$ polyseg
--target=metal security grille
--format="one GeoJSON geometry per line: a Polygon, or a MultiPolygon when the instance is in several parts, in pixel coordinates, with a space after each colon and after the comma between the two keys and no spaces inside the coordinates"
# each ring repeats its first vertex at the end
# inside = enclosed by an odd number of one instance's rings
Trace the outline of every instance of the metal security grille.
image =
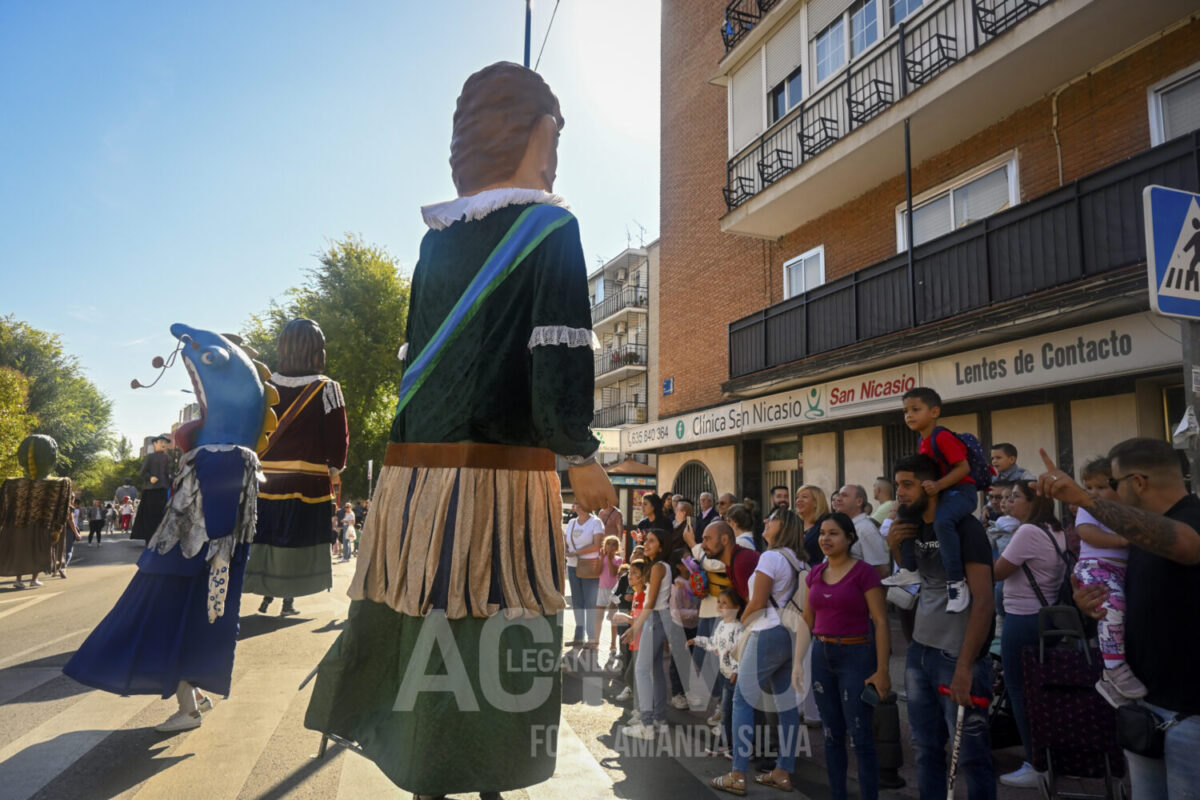
{"type": "Polygon", "coordinates": [[[896,461],[905,456],[917,453],[919,436],[902,423],[894,423],[883,426],[883,452],[884,462],[881,466],[880,475],[885,477],[889,480],[893,480],[893,469],[896,461]]]}
{"type": "Polygon", "coordinates": [[[716,496],[716,489],[714,481],[710,472],[703,464],[697,461],[691,461],[684,465],[676,476],[671,493],[680,494],[696,503],[700,494],[706,491],[716,496]]]}

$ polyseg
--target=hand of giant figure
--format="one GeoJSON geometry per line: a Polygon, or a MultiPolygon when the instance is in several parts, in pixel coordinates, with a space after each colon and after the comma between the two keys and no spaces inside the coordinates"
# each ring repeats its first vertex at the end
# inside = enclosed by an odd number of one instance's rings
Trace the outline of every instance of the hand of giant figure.
{"type": "Polygon", "coordinates": [[[180,354],[200,407],[200,417],[175,431],[176,444],[183,452],[164,516],[139,559],[138,570],[124,594],[63,669],[81,683],[118,694],[176,694],[180,709],[157,729],[168,733],[200,725],[199,705],[212,705],[199,689],[229,695],[244,565],[254,531],[257,490],[261,477],[256,451],[264,446],[276,423],[270,406],[277,398],[262,379],[269,373],[236,338],[175,323],[170,330],[180,344],[166,364],[156,358],[156,366],[169,367],[180,354]]]}
{"type": "Polygon", "coordinates": [[[400,398],[349,593],[353,601],[347,626],[320,665],[305,726],[358,744],[392,781],[408,791],[432,796],[476,792],[486,797],[546,780],[554,771],[554,752],[543,734],[559,724],[561,627],[566,569],[556,455],[567,458],[576,495],[590,507],[610,506],[615,496],[606,474],[593,461],[599,443],[589,429],[593,413],[593,346],[585,263],[576,220],[552,189],[557,169],[557,144],[564,122],[557,99],[538,74],[512,63],[497,63],[467,78],[455,112],[449,164],[459,197],[421,209],[428,228],[413,275],[400,398]]]}

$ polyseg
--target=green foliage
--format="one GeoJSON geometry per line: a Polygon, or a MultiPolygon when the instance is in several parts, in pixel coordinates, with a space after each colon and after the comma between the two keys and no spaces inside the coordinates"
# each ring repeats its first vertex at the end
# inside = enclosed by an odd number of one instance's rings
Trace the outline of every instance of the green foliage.
{"type": "Polygon", "coordinates": [[[0,480],[10,477],[20,477],[23,473],[17,460],[16,451],[21,441],[33,431],[38,418],[28,410],[29,382],[22,373],[10,368],[0,367],[0,480]]]}
{"type": "Polygon", "coordinates": [[[110,449],[110,453],[114,461],[127,461],[135,457],[135,451],[132,444],[125,435],[121,435],[110,449]]]}
{"type": "Polygon", "coordinates": [[[0,317],[0,365],[23,374],[28,383],[28,412],[38,420],[32,432],[50,435],[59,445],[59,460],[56,472],[78,481],[86,476],[100,454],[110,443],[111,402],[84,375],[76,359],[64,352],[58,335],[39,330],[10,316],[0,317]]]}
{"type": "Polygon", "coordinates": [[[259,352],[260,361],[276,367],[276,340],[281,329],[293,318],[306,317],[318,322],[326,337],[327,375],[341,383],[350,431],[350,452],[342,478],[344,499],[367,497],[366,460],[376,461],[376,476],[382,462],[400,381],[400,366],[396,355],[404,339],[409,300],[409,280],[400,274],[395,261],[384,249],[366,244],[357,236],[349,235],[332,244],[319,256],[319,266],[308,271],[305,283],[286,292],[283,303],[273,303],[266,312],[252,317],[243,333],[245,341],[259,352]]]}
{"type": "Polygon", "coordinates": [[[140,473],[142,459],[135,455],[122,459],[113,459],[105,457],[97,459],[82,480],[75,483],[74,488],[81,496],[82,502],[89,503],[95,498],[107,503],[111,501],[117,488],[124,483],[126,477],[135,477],[140,473]]]}

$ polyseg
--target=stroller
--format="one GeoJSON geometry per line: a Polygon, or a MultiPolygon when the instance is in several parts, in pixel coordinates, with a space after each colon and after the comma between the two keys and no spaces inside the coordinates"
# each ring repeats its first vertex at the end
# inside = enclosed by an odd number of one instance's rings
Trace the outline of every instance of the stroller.
{"type": "Polygon", "coordinates": [[[1039,789],[1046,800],[1060,797],[1123,800],[1126,796],[1122,780],[1126,766],[1122,750],[1116,741],[1116,713],[1093,687],[1103,671],[1099,651],[1090,649],[1078,611],[1071,606],[1047,606],[1039,612],[1039,643],[1037,648],[1027,648],[1023,654],[1026,705],[1032,742],[1033,766],[1047,775],[1039,789]],[[1104,779],[1104,795],[1061,792],[1057,786],[1058,779],[1063,776],[1104,779]]]}

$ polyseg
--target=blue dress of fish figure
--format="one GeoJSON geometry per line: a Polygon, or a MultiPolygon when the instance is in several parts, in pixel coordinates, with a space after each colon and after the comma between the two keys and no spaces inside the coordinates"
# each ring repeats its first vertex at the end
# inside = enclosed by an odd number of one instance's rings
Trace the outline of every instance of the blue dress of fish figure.
{"type": "Polygon", "coordinates": [[[165,516],[138,561],[138,571],[119,600],[64,667],[65,673],[85,685],[122,695],[157,694],[167,699],[182,682],[223,695],[229,694],[238,626],[243,572],[254,532],[258,484],[262,478],[256,453],[275,426],[272,391],[261,379],[269,373],[230,338],[175,323],[170,331],[182,344],[181,354],[201,407],[201,419],[178,429],[175,441],[184,452],[165,516]]]}

